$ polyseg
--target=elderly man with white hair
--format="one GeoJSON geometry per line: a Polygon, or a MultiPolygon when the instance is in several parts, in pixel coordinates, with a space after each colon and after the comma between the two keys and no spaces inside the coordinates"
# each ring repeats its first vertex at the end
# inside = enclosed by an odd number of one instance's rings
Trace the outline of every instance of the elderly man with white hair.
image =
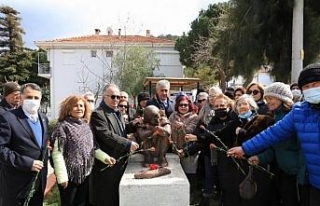
{"type": "Polygon", "coordinates": [[[170,87],[170,82],[167,80],[159,80],[156,85],[156,95],[151,99],[147,102],[147,106],[152,105],[156,106],[157,107],[162,110],[164,110],[167,117],[168,117],[173,113],[174,109],[174,102],[169,99],[170,87]]]}

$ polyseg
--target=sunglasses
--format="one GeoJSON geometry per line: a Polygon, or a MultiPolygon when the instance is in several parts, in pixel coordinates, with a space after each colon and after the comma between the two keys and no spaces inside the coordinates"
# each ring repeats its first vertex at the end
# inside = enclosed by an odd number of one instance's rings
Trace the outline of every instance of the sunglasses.
{"type": "Polygon", "coordinates": [[[250,94],[256,95],[261,92],[258,90],[251,90],[246,93],[250,95],[252,95],[250,94]]]}
{"type": "Polygon", "coordinates": [[[120,97],[119,95],[105,95],[107,96],[114,100],[114,99],[118,99],[119,101],[120,97]]]}
{"type": "Polygon", "coordinates": [[[196,102],[201,103],[203,102],[206,101],[206,99],[202,99],[201,101],[200,99],[196,102]]]}
{"type": "Polygon", "coordinates": [[[125,108],[127,108],[127,105],[118,105],[118,107],[125,108]]]}
{"type": "Polygon", "coordinates": [[[179,107],[188,107],[190,105],[188,104],[179,104],[179,107]]]}

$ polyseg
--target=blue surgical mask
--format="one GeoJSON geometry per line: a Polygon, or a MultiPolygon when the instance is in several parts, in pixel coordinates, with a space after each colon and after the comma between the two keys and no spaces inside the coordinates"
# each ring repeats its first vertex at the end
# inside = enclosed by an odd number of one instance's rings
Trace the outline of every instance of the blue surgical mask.
{"type": "Polygon", "coordinates": [[[247,119],[252,115],[252,111],[250,110],[247,111],[247,112],[243,114],[239,114],[238,117],[240,117],[242,119],[247,119]]]}
{"type": "Polygon", "coordinates": [[[313,88],[307,89],[303,91],[304,99],[306,101],[312,104],[319,104],[320,102],[320,87],[317,87],[313,88]]]}

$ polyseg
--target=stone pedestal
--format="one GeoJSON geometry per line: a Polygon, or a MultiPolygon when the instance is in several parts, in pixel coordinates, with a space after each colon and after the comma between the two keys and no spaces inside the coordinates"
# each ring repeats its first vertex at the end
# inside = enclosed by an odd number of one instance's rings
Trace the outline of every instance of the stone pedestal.
{"type": "Polygon", "coordinates": [[[121,180],[119,188],[120,202],[120,206],[148,206],[146,205],[155,206],[189,206],[189,183],[181,166],[179,161],[179,157],[174,154],[167,154],[166,156],[169,164],[168,167],[171,171],[171,174],[150,179],[135,179],[133,174],[147,168],[142,167],[143,155],[137,154],[130,157],[129,163],[125,172],[121,180]]]}

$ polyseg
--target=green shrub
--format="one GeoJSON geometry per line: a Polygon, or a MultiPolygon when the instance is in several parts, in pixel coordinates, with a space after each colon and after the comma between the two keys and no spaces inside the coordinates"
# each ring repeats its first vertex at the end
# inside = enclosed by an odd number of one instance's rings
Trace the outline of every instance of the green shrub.
{"type": "Polygon", "coordinates": [[[59,192],[57,184],[55,184],[52,189],[46,197],[45,197],[43,206],[59,206],[60,204],[60,199],[59,192]]]}

